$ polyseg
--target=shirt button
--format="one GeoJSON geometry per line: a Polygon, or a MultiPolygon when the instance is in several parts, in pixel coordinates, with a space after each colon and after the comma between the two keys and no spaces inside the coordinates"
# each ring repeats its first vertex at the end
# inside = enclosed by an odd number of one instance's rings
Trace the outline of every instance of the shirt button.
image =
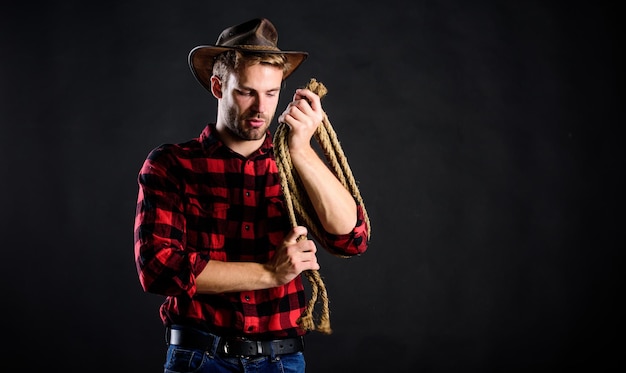
{"type": "Polygon", "coordinates": [[[246,301],[250,301],[250,296],[246,295],[245,298],[246,301]]]}
{"type": "Polygon", "coordinates": [[[245,194],[248,198],[250,196],[250,192],[248,191],[247,190],[245,194]]]}
{"type": "Polygon", "coordinates": [[[249,225],[245,225],[245,228],[244,226],[245,230],[249,230],[250,228],[250,226],[249,225]]]}
{"type": "Polygon", "coordinates": [[[254,329],[254,327],[253,326],[249,326],[247,329],[249,330],[247,331],[253,331],[254,329]]]}

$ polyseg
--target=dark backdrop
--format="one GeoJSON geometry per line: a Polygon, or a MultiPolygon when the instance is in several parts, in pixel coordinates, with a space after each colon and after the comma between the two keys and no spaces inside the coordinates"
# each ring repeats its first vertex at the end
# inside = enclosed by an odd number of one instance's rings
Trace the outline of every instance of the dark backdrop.
{"type": "Polygon", "coordinates": [[[215,100],[192,78],[186,56],[195,45],[213,42],[224,27],[258,16],[269,17],[278,26],[281,48],[309,50],[310,57],[289,81],[281,99],[283,108],[295,88],[315,77],[329,88],[324,104],[357,179],[373,225],[370,250],[359,258],[341,259],[322,252],[320,259],[331,302],[333,335],[311,334],[307,344],[308,372],[556,372],[578,367],[597,369],[624,361],[621,252],[624,247],[623,55],[621,16],[608,1],[355,1],[277,2],[133,1],[6,2],[0,11],[1,45],[0,106],[2,277],[2,365],[16,364],[34,372],[50,366],[66,372],[110,371],[160,372],[165,350],[158,312],[161,297],[142,292],[134,266],[132,237],[137,173],[148,151],[163,142],[178,142],[196,136],[215,115],[215,100]]]}

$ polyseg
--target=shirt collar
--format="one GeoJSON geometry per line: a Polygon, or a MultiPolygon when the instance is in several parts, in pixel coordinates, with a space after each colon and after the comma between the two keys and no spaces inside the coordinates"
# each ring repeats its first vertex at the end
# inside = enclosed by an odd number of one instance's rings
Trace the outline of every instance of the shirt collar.
{"type": "MultiPolygon", "coordinates": [[[[232,152],[231,148],[226,147],[222,141],[218,138],[214,122],[206,126],[201,133],[199,139],[207,153],[209,155],[213,154],[218,151],[227,151],[232,152]]],[[[267,130],[265,139],[260,148],[250,155],[250,158],[273,151],[273,147],[272,136],[269,130],[267,130]]]]}

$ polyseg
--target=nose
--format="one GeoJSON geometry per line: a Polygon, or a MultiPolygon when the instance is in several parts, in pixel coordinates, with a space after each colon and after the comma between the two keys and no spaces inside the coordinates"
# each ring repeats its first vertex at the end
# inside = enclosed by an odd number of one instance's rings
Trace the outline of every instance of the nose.
{"type": "Polygon", "coordinates": [[[263,96],[264,95],[257,94],[255,97],[254,109],[259,113],[265,113],[267,109],[269,104],[268,103],[269,99],[263,96]]]}

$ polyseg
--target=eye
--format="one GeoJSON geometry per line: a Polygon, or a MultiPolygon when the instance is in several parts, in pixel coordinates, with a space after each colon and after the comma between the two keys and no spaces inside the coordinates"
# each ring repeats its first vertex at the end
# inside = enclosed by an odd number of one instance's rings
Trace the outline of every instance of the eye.
{"type": "Polygon", "coordinates": [[[237,94],[242,95],[240,96],[245,96],[249,97],[253,95],[252,91],[246,90],[238,90],[240,89],[236,90],[237,94]]]}

